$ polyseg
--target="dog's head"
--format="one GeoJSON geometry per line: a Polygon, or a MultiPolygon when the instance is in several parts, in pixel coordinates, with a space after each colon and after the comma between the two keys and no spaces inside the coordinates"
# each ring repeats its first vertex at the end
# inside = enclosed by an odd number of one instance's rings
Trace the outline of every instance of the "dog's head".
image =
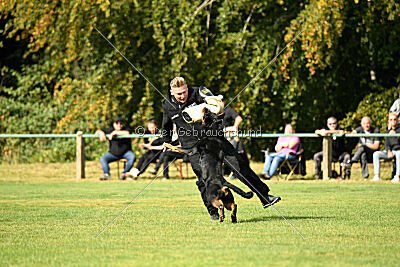
{"type": "Polygon", "coordinates": [[[206,129],[217,130],[223,130],[223,114],[217,115],[211,112],[208,108],[204,108],[202,112],[203,112],[202,124],[204,125],[206,129]]]}

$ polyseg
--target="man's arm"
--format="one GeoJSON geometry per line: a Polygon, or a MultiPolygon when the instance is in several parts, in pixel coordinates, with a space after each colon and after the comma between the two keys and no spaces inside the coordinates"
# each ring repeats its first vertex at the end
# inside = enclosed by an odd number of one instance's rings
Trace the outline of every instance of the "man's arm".
{"type": "MultiPolygon", "coordinates": [[[[358,127],[351,132],[353,134],[362,133],[362,127],[360,126],[358,127]]],[[[360,139],[360,137],[358,142],[359,143],[357,143],[355,148],[357,149],[362,146],[360,139]]]]}
{"type": "Polygon", "coordinates": [[[243,121],[242,117],[239,115],[235,118],[235,121],[233,127],[236,127],[234,128],[238,129],[240,125],[243,121]]]}
{"type": "Polygon", "coordinates": [[[226,127],[225,130],[227,132],[234,132],[238,131],[238,129],[240,125],[243,121],[242,117],[238,115],[235,117],[234,124],[233,126],[226,127]]]}
{"type": "Polygon", "coordinates": [[[172,139],[173,126],[173,122],[168,113],[168,112],[164,106],[163,107],[163,112],[162,129],[161,131],[162,135],[161,140],[158,141],[161,143],[171,143],[172,139]]]}
{"type": "MultiPolygon", "coordinates": [[[[343,129],[333,130],[319,129],[315,131],[315,133],[322,136],[326,136],[328,134],[338,134],[343,135],[347,133],[345,132],[347,131],[341,130],[343,129]]],[[[352,132],[347,132],[348,133],[354,133],[352,132]]]]}
{"type": "Polygon", "coordinates": [[[130,131],[128,130],[114,130],[114,131],[110,133],[108,139],[111,140],[112,140],[113,136],[118,135],[116,136],[121,135],[129,135],[130,133],[130,131]]]}
{"type": "Polygon", "coordinates": [[[100,141],[105,141],[107,140],[106,135],[102,130],[98,130],[94,133],[99,136],[100,141]]]}
{"type": "MultiPolygon", "coordinates": [[[[379,149],[380,142],[378,137],[374,137],[374,141],[373,144],[367,144],[368,147],[372,149],[377,150],[379,149]]],[[[378,128],[375,128],[370,132],[374,133],[378,133],[380,132],[378,128]]]]}
{"type": "Polygon", "coordinates": [[[326,129],[317,129],[316,131],[315,129],[315,134],[317,134],[321,136],[325,136],[326,134],[326,129]]]}
{"type": "Polygon", "coordinates": [[[378,141],[374,141],[374,143],[372,144],[366,144],[366,146],[374,150],[378,150],[379,148],[379,146],[380,142],[378,141]]]}

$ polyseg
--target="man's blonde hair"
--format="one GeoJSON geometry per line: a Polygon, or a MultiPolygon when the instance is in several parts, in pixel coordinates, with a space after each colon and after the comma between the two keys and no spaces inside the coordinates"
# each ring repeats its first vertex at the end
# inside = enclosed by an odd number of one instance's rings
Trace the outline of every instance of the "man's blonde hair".
{"type": "Polygon", "coordinates": [[[388,116],[388,118],[392,116],[396,117],[396,120],[398,116],[397,113],[391,112],[393,113],[389,113],[388,116]]]}
{"type": "Polygon", "coordinates": [[[178,88],[183,86],[186,85],[185,79],[182,77],[175,77],[170,83],[170,87],[173,88],[178,88]]]}

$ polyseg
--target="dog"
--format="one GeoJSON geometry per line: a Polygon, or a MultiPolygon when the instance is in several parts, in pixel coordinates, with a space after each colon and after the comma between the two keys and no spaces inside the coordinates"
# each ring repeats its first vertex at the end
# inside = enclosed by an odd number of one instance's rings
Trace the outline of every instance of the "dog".
{"type": "Polygon", "coordinates": [[[223,128],[222,119],[217,115],[204,108],[202,123],[206,129],[206,133],[200,137],[200,139],[194,148],[190,151],[180,148],[173,147],[172,145],[166,144],[166,146],[174,151],[188,154],[193,152],[193,150],[200,155],[200,165],[202,176],[201,178],[205,185],[206,189],[206,200],[213,206],[218,209],[219,215],[219,221],[223,222],[225,218],[225,213],[224,208],[231,211],[231,219],[232,223],[237,223],[237,204],[235,204],[234,197],[230,189],[244,198],[249,199],[253,197],[253,192],[245,192],[238,187],[226,181],[223,175],[223,169],[222,167],[224,156],[222,148],[223,128]]]}
{"type": "Polygon", "coordinates": [[[206,108],[204,107],[202,123],[206,130],[210,131],[211,135],[201,139],[197,146],[197,149],[200,154],[200,163],[202,175],[202,178],[206,186],[206,192],[207,200],[215,207],[219,210],[219,221],[223,222],[225,217],[224,208],[231,211],[231,219],[232,223],[237,223],[237,204],[235,204],[234,197],[230,190],[231,189],[236,193],[245,198],[249,199],[253,197],[253,192],[246,192],[232,184],[226,181],[223,175],[224,171],[222,166],[224,158],[224,154],[222,149],[223,127],[223,119],[219,116],[211,112],[206,108]],[[223,205],[219,202],[222,201],[223,205]]]}

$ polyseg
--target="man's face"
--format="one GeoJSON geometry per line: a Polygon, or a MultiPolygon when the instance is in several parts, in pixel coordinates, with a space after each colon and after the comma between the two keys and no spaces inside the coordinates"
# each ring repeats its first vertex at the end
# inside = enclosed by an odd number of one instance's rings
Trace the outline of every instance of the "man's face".
{"type": "Polygon", "coordinates": [[[337,121],[333,119],[329,119],[327,122],[328,129],[331,130],[336,130],[337,128],[337,121]]]}
{"type": "Polygon", "coordinates": [[[371,126],[371,122],[369,118],[364,118],[363,120],[362,118],[361,124],[362,128],[366,131],[370,131],[371,126]]]}
{"type": "Polygon", "coordinates": [[[114,129],[117,130],[121,130],[123,127],[123,123],[120,121],[116,121],[118,122],[114,122],[113,125],[114,129]]]}
{"type": "Polygon", "coordinates": [[[397,124],[397,117],[393,115],[390,115],[388,120],[389,128],[391,129],[395,129],[397,124]]]}
{"type": "Polygon", "coordinates": [[[186,84],[180,87],[175,87],[171,88],[171,94],[175,97],[177,101],[181,103],[185,103],[187,101],[188,95],[188,88],[186,84]]]}
{"type": "Polygon", "coordinates": [[[155,123],[148,123],[148,126],[147,127],[151,134],[155,134],[156,132],[156,130],[157,128],[155,123]]]}

